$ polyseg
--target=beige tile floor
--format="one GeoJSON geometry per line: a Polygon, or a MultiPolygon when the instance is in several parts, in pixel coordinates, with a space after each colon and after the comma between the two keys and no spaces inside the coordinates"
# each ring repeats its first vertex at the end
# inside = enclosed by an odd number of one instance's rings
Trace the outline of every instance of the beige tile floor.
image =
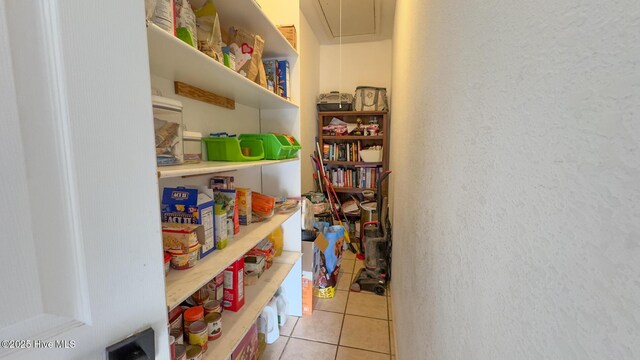
{"type": "Polygon", "coordinates": [[[276,342],[268,346],[260,360],[395,360],[394,334],[391,307],[390,288],[385,297],[365,292],[357,293],[349,291],[350,283],[355,274],[363,265],[351,252],[345,252],[335,297],[331,299],[316,299],[313,315],[305,315],[301,318],[290,317],[285,327],[280,329],[281,335],[276,342]]]}

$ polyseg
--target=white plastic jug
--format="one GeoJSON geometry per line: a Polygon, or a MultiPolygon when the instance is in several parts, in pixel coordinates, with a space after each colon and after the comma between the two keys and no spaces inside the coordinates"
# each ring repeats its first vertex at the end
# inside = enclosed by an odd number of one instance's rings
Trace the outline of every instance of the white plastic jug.
{"type": "Polygon", "coordinates": [[[271,344],[275,342],[279,337],[278,317],[277,312],[277,301],[274,297],[265,307],[262,312],[260,316],[259,327],[259,332],[265,334],[265,339],[267,344],[271,344]]]}
{"type": "Polygon", "coordinates": [[[276,293],[275,296],[277,306],[278,324],[281,327],[285,325],[287,321],[288,317],[288,303],[285,297],[284,288],[280,287],[276,293]]]}

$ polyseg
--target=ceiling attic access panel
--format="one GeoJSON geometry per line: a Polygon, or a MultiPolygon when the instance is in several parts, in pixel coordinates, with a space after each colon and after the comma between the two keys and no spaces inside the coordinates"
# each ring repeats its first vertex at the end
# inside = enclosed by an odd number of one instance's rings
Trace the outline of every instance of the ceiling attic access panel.
{"type": "Polygon", "coordinates": [[[317,0],[329,29],[334,39],[343,36],[376,35],[376,8],[375,0],[344,0],[340,1],[330,0],[317,0]],[[342,3],[342,28],[340,25],[340,6],[342,3]]]}

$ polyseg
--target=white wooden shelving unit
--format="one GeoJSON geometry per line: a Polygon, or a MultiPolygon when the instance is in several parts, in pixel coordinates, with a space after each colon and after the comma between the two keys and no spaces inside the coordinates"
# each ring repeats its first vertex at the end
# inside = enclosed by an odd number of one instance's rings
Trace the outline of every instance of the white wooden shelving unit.
{"type": "MultiPolygon", "coordinates": [[[[209,349],[203,359],[227,359],[279,287],[283,286],[287,295],[291,315],[301,316],[300,209],[291,214],[277,215],[267,221],[240,227],[240,231],[225,249],[217,250],[203,258],[194,268],[182,271],[171,270],[165,282],[167,308],[171,310],[282,224],[285,231],[283,255],[275,259],[273,266],[263,274],[256,284],[245,288],[245,305],[236,313],[229,311],[223,312],[223,336],[219,339],[209,343],[209,349]]],[[[150,75],[167,85],[179,81],[210,91],[234,100],[236,104],[255,109],[255,119],[246,120],[247,110],[243,110],[242,115],[235,115],[237,110],[219,110],[211,105],[212,121],[219,128],[227,123],[230,127],[237,121],[252,121],[255,128],[265,133],[273,131],[289,133],[299,139],[300,119],[298,103],[280,97],[210,58],[149,22],[147,29],[150,75]]],[[[242,178],[249,176],[255,190],[273,195],[300,196],[300,163],[299,159],[277,160],[267,160],[254,162],[205,162],[175,166],[157,167],[159,188],[180,182],[206,184],[211,174],[232,172],[236,179],[236,186],[243,186],[242,178]],[[260,176],[257,189],[254,176],[260,176]]],[[[254,0],[216,1],[223,29],[233,25],[262,36],[265,41],[264,58],[276,58],[289,61],[291,70],[293,99],[299,99],[299,79],[293,79],[299,73],[297,52],[286,40],[254,0]]],[[[185,108],[184,124],[191,130],[188,114],[189,101],[183,101],[185,108]]],[[[197,131],[212,132],[214,127],[202,126],[203,120],[199,119],[197,131]]],[[[182,99],[174,94],[166,94],[162,95],[182,99]]]]}

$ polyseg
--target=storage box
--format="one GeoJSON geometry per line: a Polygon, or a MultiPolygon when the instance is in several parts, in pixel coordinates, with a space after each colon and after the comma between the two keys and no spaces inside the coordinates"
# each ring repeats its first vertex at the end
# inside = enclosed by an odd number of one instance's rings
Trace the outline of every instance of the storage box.
{"type": "Polygon", "coordinates": [[[311,315],[313,310],[313,276],[311,271],[302,271],[302,297],[303,315],[311,315]]]}
{"type": "Polygon", "coordinates": [[[214,232],[214,202],[212,198],[201,192],[196,189],[191,189],[183,187],[175,188],[164,188],[161,207],[162,221],[185,224],[198,224],[203,225],[204,231],[204,241],[200,250],[200,257],[204,257],[215,249],[214,232]]]}
{"type": "Polygon", "coordinates": [[[244,258],[242,257],[224,270],[224,300],[223,305],[225,309],[236,312],[240,310],[244,304],[245,301],[244,296],[244,258]]]}
{"type": "Polygon", "coordinates": [[[278,63],[278,95],[282,96],[282,97],[290,100],[290,71],[289,62],[286,60],[279,60],[278,63]]]}
{"type": "Polygon", "coordinates": [[[277,60],[264,60],[263,63],[265,69],[267,89],[277,94],[276,88],[277,89],[278,80],[277,73],[277,60]]]}
{"type": "Polygon", "coordinates": [[[181,164],[184,163],[182,111],[182,103],[179,101],[154,95],[152,98],[156,155],[157,165],[160,166],[181,164]]]}
{"type": "Polygon", "coordinates": [[[277,27],[278,29],[283,35],[291,45],[293,48],[297,50],[297,36],[296,29],[294,25],[278,25],[277,27]]]}
{"type": "Polygon", "coordinates": [[[204,227],[201,225],[187,224],[164,222],[162,224],[162,231],[164,251],[173,251],[188,252],[189,248],[199,243],[202,244],[205,242],[205,234],[204,227]]]}
{"type": "Polygon", "coordinates": [[[232,176],[215,176],[210,179],[210,184],[209,188],[213,190],[218,190],[227,189],[232,190],[235,188],[234,185],[234,177],[232,176]]]}
{"type": "Polygon", "coordinates": [[[202,139],[207,148],[207,156],[209,161],[234,161],[238,162],[251,161],[257,161],[264,158],[264,149],[261,141],[253,140],[245,140],[239,141],[238,137],[206,137],[202,139]],[[249,149],[249,155],[244,155],[242,152],[243,147],[249,149]]]}
{"type": "Polygon", "coordinates": [[[255,322],[250,328],[239,344],[233,352],[230,360],[258,360],[258,336],[257,325],[255,322]]]}
{"type": "Polygon", "coordinates": [[[199,163],[202,159],[202,134],[198,132],[184,131],[183,130],[184,149],[184,163],[199,163]]]}

